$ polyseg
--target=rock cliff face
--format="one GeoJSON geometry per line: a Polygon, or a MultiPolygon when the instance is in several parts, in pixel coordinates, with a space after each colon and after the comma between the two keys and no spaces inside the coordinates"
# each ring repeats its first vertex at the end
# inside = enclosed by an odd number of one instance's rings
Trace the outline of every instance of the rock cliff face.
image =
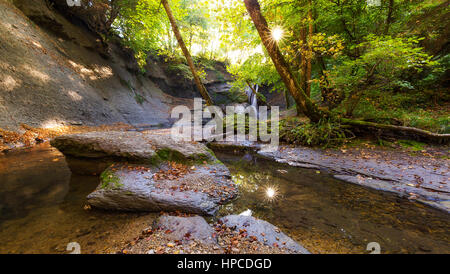
{"type": "MultiPolygon", "coordinates": [[[[75,124],[94,125],[121,122],[132,124],[166,124],[168,120],[171,107],[178,104],[190,104],[191,99],[196,93],[190,83],[179,84],[176,80],[177,75],[168,75],[161,67],[165,67],[159,60],[150,60],[146,73],[140,73],[132,53],[120,46],[118,42],[105,44],[98,35],[90,31],[82,21],[75,18],[66,17],[52,6],[48,6],[44,0],[0,0],[0,128],[17,131],[22,123],[35,127],[50,127],[65,124],[75,124]],[[185,93],[188,96],[178,96],[185,93]]],[[[214,84],[214,79],[207,80],[214,84]]]]}

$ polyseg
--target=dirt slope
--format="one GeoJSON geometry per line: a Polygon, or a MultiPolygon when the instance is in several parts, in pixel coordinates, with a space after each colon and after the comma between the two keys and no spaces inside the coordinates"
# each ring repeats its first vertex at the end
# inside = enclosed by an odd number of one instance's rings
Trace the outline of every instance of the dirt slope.
{"type": "Polygon", "coordinates": [[[10,1],[0,0],[0,127],[9,130],[18,130],[21,122],[36,127],[48,127],[64,124],[80,124],[89,125],[122,122],[133,124],[159,124],[168,122],[170,106],[174,98],[164,93],[148,78],[130,69],[130,61],[119,46],[111,45],[108,51],[104,51],[100,39],[81,25],[76,26],[46,4],[44,0],[14,0],[15,7],[10,1]]]}

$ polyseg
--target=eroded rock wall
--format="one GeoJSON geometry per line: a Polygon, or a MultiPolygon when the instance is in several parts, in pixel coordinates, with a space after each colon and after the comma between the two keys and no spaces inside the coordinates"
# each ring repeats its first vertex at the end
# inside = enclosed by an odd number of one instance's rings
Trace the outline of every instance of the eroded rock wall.
{"type": "Polygon", "coordinates": [[[126,54],[121,47],[112,44],[106,49],[100,38],[80,24],[71,23],[43,0],[12,1],[0,0],[0,128],[17,131],[22,123],[37,127],[48,127],[64,124],[82,124],[87,125],[108,124],[119,122],[134,124],[159,124],[168,122],[170,107],[173,98],[163,92],[149,78],[130,69],[132,56],[126,54]]]}

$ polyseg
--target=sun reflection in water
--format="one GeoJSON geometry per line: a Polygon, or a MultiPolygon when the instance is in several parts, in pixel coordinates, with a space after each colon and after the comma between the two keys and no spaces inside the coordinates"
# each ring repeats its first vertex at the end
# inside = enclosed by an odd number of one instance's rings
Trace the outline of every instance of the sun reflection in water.
{"type": "Polygon", "coordinates": [[[277,199],[279,192],[278,194],[278,189],[274,186],[268,186],[266,187],[265,188],[265,200],[266,200],[270,202],[275,201],[277,199]]]}

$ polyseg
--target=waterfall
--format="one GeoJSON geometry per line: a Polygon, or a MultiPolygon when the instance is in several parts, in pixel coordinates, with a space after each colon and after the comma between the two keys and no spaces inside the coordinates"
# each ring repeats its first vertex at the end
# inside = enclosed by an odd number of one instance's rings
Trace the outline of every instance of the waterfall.
{"type": "MultiPolygon", "coordinates": [[[[254,108],[256,113],[257,113],[258,107],[257,96],[250,87],[247,87],[245,91],[248,98],[248,101],[250,105],[254,108]]],[[[259,87],[256,83],[256,85],[254,85],[254,88],[257,94],[259,87]]]]}

